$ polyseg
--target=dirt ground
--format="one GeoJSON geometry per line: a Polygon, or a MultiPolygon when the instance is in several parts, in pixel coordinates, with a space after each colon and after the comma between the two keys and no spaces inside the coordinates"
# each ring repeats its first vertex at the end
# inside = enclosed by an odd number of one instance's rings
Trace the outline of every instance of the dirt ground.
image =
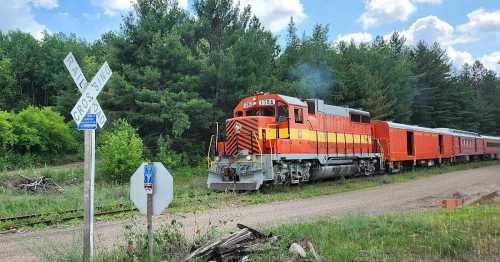
{"type": "MultiPolygon", "coordinates": [[[[199,229],[204,230],[210,225],[218,225],[221,230],[235,229],[236,222],[260,228],[287,223],[299,223],[327,216],[341,216],[349,214],[361,214],[374,215],[436,208],[437,203],[442,199],[451,198],[453,194],[458,194],[471,196],[500,190],[500,165],[483,168],[449,173],[415,180],[403,183],[385,185],[367,189],[313,198],[291,201],[285,201],[240,207],[229,207],[201,212],[196,214],[163,215],[155,219],[155,227],[163,223],[168,223],[174,218],[182,223],[186,234],[192,236],[199,229]]],[[[21,233],[0,235],[0,261],[38,261],[37,250],[48,243],[68,245],[80,234],[81,227],[68,227],[21,233]]],[[[104,249],[111,248],[115,245],[124,245],[124,226],[132,222],[145,227],[143,216],[128,220],[97,223],[95,228],[96,236],[96,247],[104,249]]]]}

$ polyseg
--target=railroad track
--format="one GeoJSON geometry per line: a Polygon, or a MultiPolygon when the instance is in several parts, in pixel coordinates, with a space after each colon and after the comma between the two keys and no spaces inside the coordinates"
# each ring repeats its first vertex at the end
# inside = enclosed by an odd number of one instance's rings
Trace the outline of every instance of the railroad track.
{"type": "MultiPolygon", "coordinates": [[[[46,225],[50,225],[59,223],[75,219],[83,218],[83,209],[73,209],[69,210],[65,210],[60,212],[42,213],[31,214],[19,216],[7,217],[0,217],[0,230],[5,230],[18,228],[23,226],[46,225]]],[[[133,207],[129,207],[125,205],[119,205],[107,210],[95,212],[95,217],[124,213],[137,210],[137,209],[133,207]]],[[[103,208],[96,208],[99,209],[105,209],[103,208]]]]}
{"type": "MultiPolygon", "coordinates": [[[[0,217],[0,233],[5,232],[25,226],[31,227],[37,225],[52,225],[75,219],[79,219],[83,218],[83,209],[70,209],[64,211],[45,213],[38,213],[8,217],[0,217]]],[[[96,210],[102,210],[95,213],[95,217],[112,215],[129,212],[137,210],[135,207],[131,207],[128,205],[120,204],[112,207],[97,207],[96,210]]],[[[201,193],[177,197],[180,198],[191,198],[205,197],[211,194],[208,193],[201,193]]]]}

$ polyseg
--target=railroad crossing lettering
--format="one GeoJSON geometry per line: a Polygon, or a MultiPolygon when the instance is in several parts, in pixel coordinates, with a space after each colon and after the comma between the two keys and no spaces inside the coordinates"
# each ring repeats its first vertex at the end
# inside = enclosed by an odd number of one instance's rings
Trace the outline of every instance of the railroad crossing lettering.
{"type": "Polygon", "coordinates": [[[72,53],[69,53],[64,60],[66,66],[75,83],[78,87],[82,95],[76,105],[71,111],[71,114],[78,126],[87,113],[93,113],[96,115],[96,119],[100,127],[103,127],[107,119],[102,109],[96,100],[97,96],[111,76],[112,72],[106,61],[89,84],[82,72],[72,53]]]}

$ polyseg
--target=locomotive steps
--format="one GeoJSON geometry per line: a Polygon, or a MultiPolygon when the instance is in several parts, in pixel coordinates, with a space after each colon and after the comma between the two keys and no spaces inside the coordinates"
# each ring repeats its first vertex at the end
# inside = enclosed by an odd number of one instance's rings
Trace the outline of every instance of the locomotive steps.
{"type": "MultiPolygon", "coordinates": [[[[223,221],[219,228],[228,229],[234,229],[236,223],[241,223],[262,228],[274,225],[307,221],[327,216],[342,216],[348,214],[363,214],[374,215],[435,208],[436,200],[448,198],[457,192],[471,196],[500,190],[500,165],[455,172],[394,184],[390,184],[349,192],[298,200],[282,201],[256,205],[212,209],[201,213],[158,217],[156,223],[169,223],[173,217],[184,225],[183,231],[190,236],[199,228],[204,228],[217,221],[223,221]]],[[[36,248],[27,254],[25,247],[29,245],[39,246],[43,242],[49,242],[56,243],[61,242],[70,243],[79,230],[79,226],[70,228],[39,231],[0,236],[0,260],[31,261],[37,261],[36,248]]],[[[105,249],[123,242],[124,227],[130,220],[110,222],[102,222],[97,224],[96,228],[98,247],[105,249]]],[[[136,218],[137,223],[144,223],[143,218],[136,218]]]]}

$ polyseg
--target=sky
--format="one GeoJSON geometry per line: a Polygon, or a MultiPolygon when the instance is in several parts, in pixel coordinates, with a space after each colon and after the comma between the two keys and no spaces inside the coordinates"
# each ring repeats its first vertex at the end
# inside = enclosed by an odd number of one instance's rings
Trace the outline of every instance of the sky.
{"type": "MultiPolygon", "coordinates": [[[[332,44],[342,40],[358,43],[369,42],[379,35],[387,37],[393,32],[398,31],[406,37],[408,44],[413,45],[422,40],[429,42],[439,42],[446,50],[456,70],[464,63],[471,63],[475,60],[479,60],[488,68],[500,73],[500,9],[500,0],[290,0],[239,0],[241,6],[251,5],[255,15],[259,17],[266,28],[272,31],[277,37],[280,44],[284,44],[287,24],[292,16],[301,34],[309,35],[316,24],[328,24],[330,28],[330,40],[332,44]]],[[[19,30],[31,33],[40,39],[43,31],[73,33],[89,41],[97,40],[103,32],[120,30],[121,17],[132,9],[132,0],[0,0],[0,30],[4,32],[11,30],[19,30]]],[[[178,0],[180,7],[192,12],[193,0],[178,0]]]]}

